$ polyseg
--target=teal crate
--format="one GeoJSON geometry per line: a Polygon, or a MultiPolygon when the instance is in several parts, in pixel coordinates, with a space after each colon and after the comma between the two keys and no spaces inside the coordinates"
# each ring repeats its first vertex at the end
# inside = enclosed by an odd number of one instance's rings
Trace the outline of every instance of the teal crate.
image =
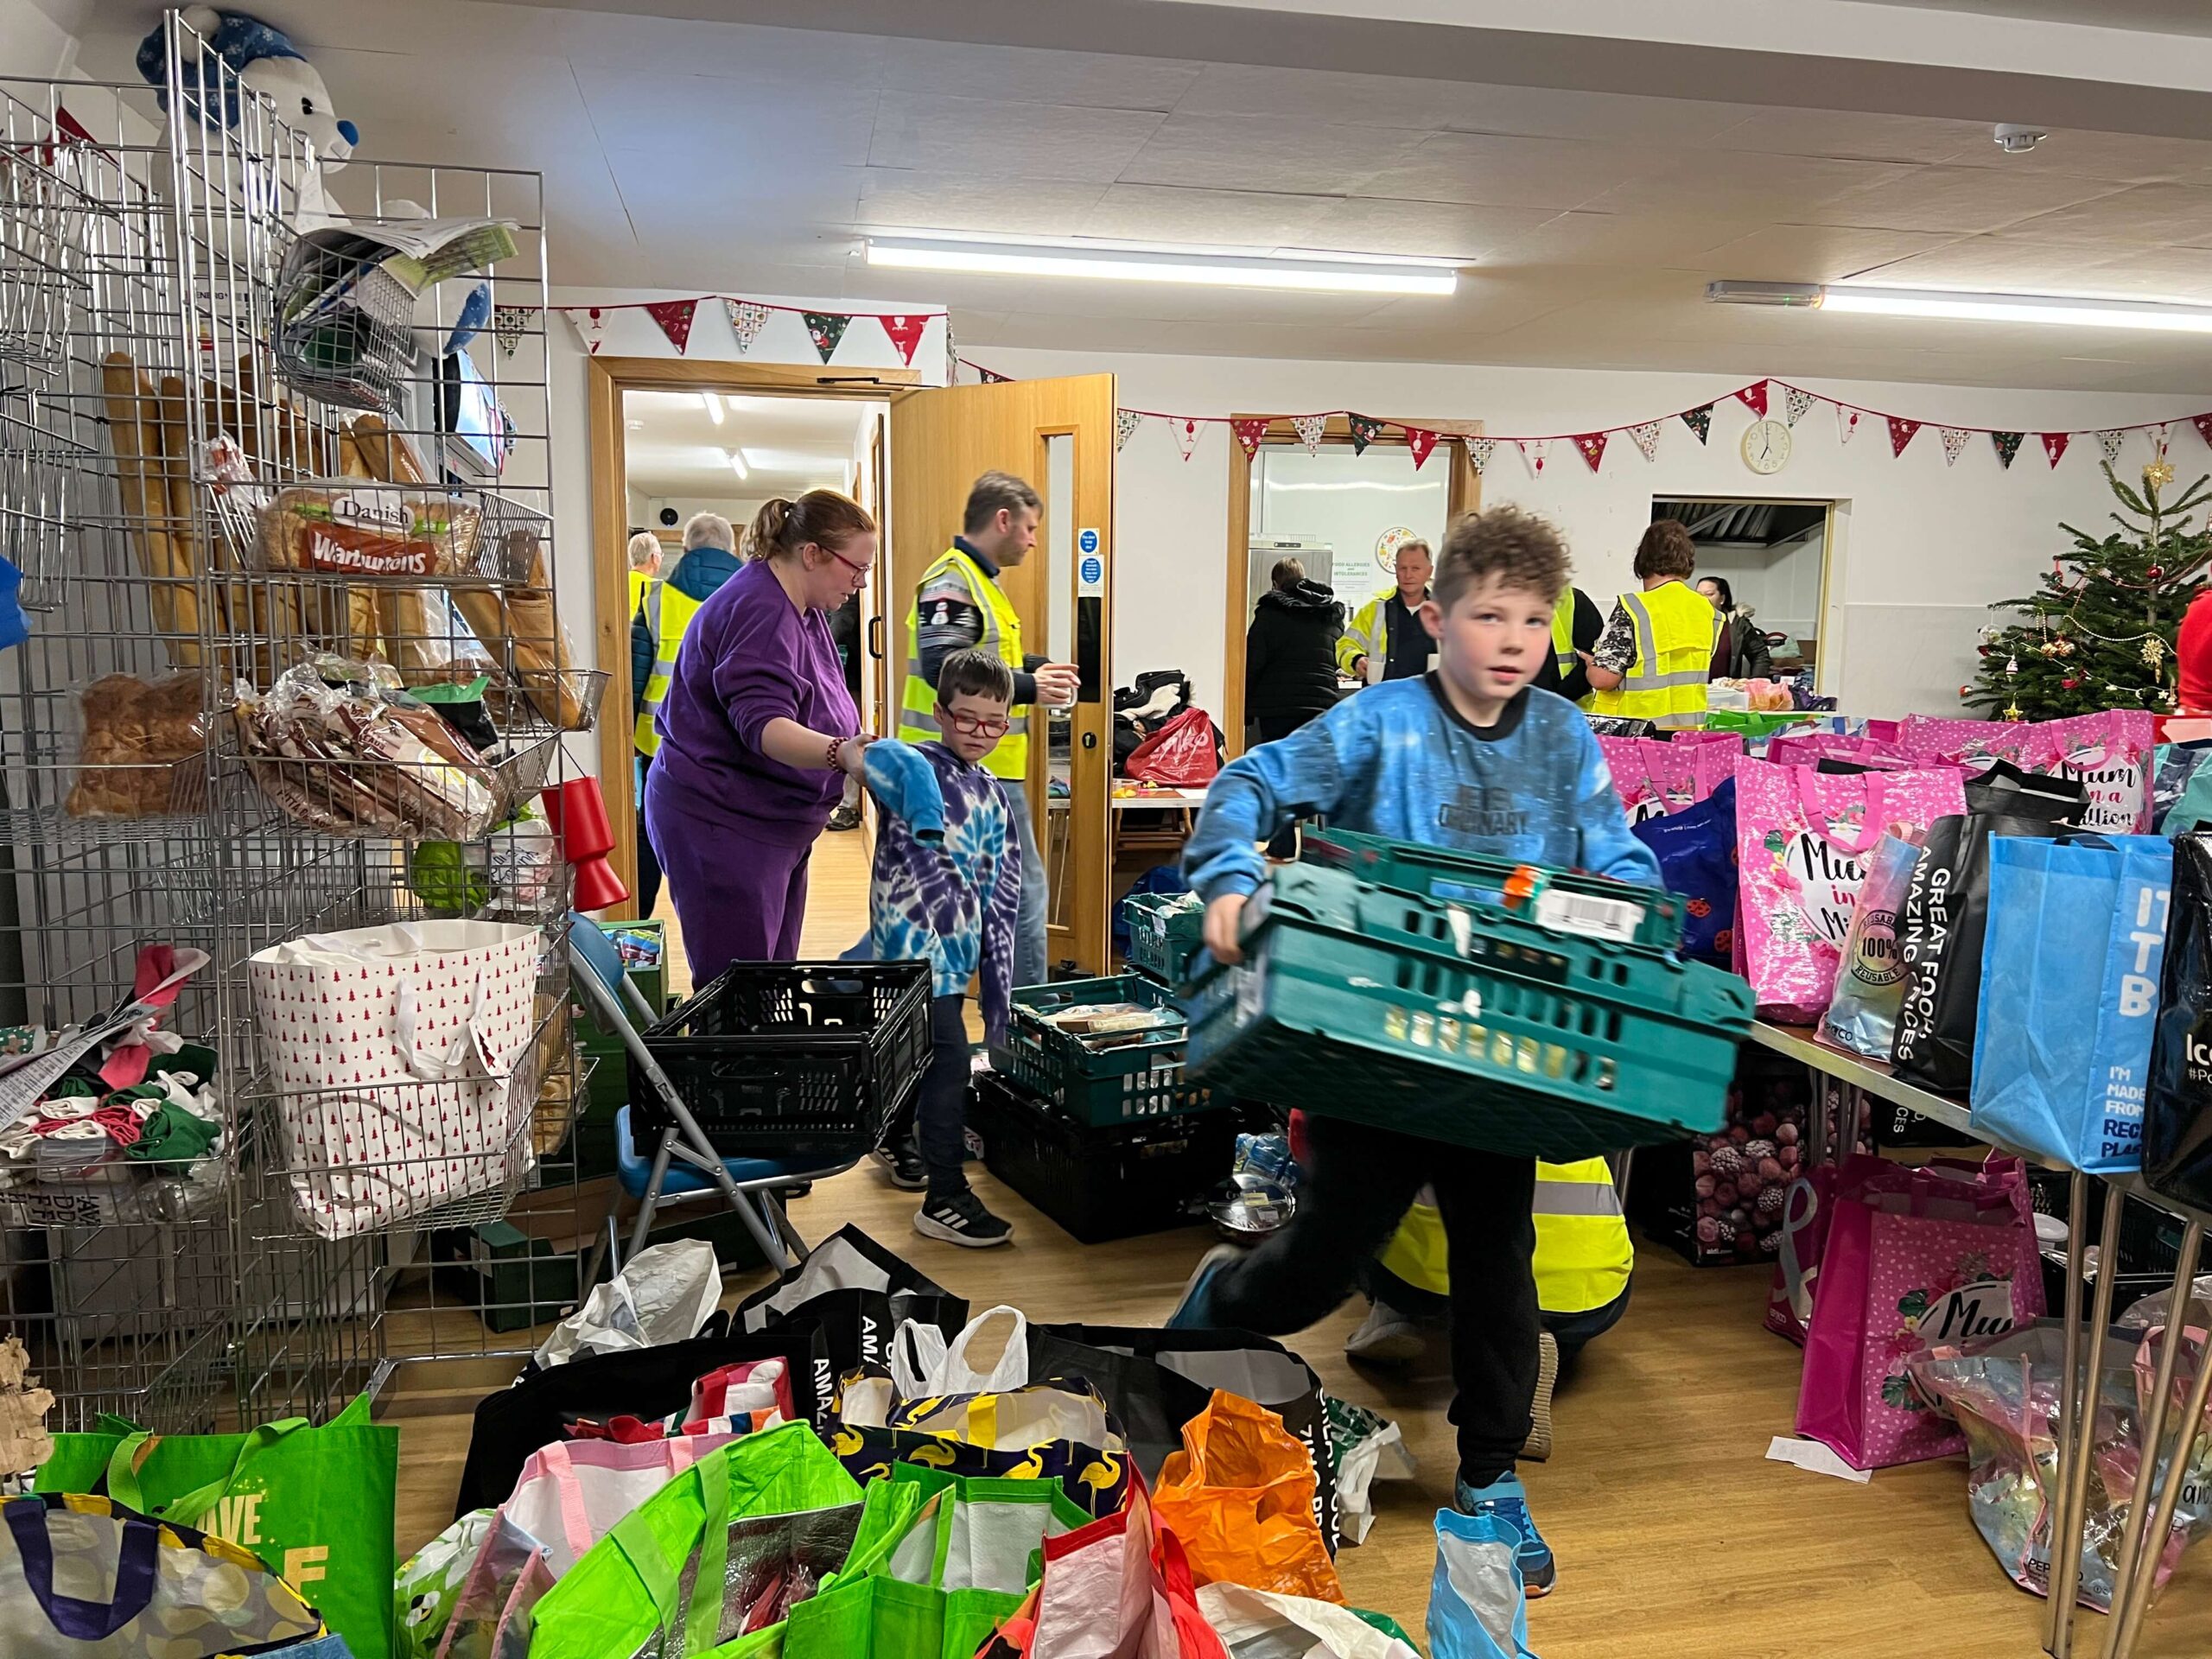
{"type": "MultiPolygon", "coordinates": [[[[1304,836],[1300,861],[1341,869],[1368,884],[1454,903],[1501,904],[1503,883],[1522,865],[1512,860],[1404,842],[1350,831],[1326,830],[1304,836]]],[[[1639,888],[1598,877],[1548,869],[1547,893],[1567,894],[1566,904],[1576,898],[1633,902],[1643,909],[1635,925],[1633,943],[1667,951],[1681,948],[1686,901],[1677,895],[1639,888]]]]}
{"type": "Polygon", "coordinates": [[[1201,949],[1204,908],[1187,902],[1187,895],[1133,893],[1122,900],[1122,912],[1129,933],[1128,966],[1171,987],[1180,982],[1191,957],[1201,949]]]}
{"type": "Polygon", "coordinates": [[[1199,1111],[1213,1103],[1210,1090],[1187,1083],[1184,1076],[1185,1034],[1179,1030],[1157,1039],[1101,1052],[1092,1050],[1039,1018],[1037,1012],[1093,1002],[1128,1001],[1175,1007],[1177,999],[1163,986],[1135,974],[1016,988],[1004,1041],[991,1046],[992,1067],[1080,1123],[1097,1128],[1199,1111]]]}
{"type": "Polygon", "coordinates": [[[1540,927],[1497,906],[1443,903],[1363,884],[1340,870],[1296,864],[1277,869],[1249,909],[1243,965],[1211,964],[1190,991],[1190,1077],[1239,1096],[1453,1143],[1562,1162],[1723,1128],[1736,1047],[1751,1027],[1752,995],[1742,979],[1634,945],[1593,941],[1540,927]]]}

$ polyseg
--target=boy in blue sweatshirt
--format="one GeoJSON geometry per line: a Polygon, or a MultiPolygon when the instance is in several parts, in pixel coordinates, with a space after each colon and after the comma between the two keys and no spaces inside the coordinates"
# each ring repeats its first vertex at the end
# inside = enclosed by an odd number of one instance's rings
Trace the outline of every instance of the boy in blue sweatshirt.
{"type": "MultiPolygon", "coordinates": [[[[1446,536],[1421,620],[1439,646],[1438,665],[1424,677],[1366,687],[1290,737],[1243,755],[1216,779],[1185,855],[1185,874],[1206,902],[1204,942],[1218,961],[1241,962],[1242,912],[1267,873],[1258,845],[1298,818],[1321,815],[1332,827],[1599,874],[1656,887],[1662,879],[1654,855],[1631,834],[1605,763],[1584,717],[1570,702],[1531,683],[1549,654],[1552,611],[1567,588],[1568,557],[1558,533],[1545,521],[1505,505],[1461,518],[1446,536]]],[[[1454,1501],[1464,1512],[1497,1514],[1521,1532],[1520,1564],[1529,1595],[1546,1594],[1555,1581],[1555,1560],[1534,1524],[1514,1464],[1528,1435],[1540,1361],[1540,1310],[1533,1274],[1535,1162],[1309,1114],[1309,1155],[1293,1221],[1249,1254],[1223,1246],[1201,1262],[1170,1325],[1285,1334],[1312,1325],[1346,1300],[1359,1269],[1389,1242],[1421,1186],[1433,1184],[1447,1236],[1459,1470],[1454,1501]]]]}

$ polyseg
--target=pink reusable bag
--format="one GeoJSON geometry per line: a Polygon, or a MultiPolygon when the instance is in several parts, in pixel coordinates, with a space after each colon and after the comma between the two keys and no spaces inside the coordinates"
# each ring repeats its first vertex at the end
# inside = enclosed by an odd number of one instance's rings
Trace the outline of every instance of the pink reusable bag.
{"type": "Polygon", "coordinates": [[[1825,1012],[1833,995],[1842,947],[1870,858],[1885,831],[1917,840],[1936,817],[1965,812],[1962,775],[1955,767],[1833,775],[1746,759],[1736,766],[1740,920],[1737,936],[1744,950],[1745,972],[1762,1012],[1788,1022],[1811,1024],[1825,1012]]]}
{"type": "Polygon", "coordinates": [[[2084,783],[2089,792],[2081,826],[2085,830],[2111,834],[2148,834],[2152,829],[2150,757],[2155,742],[2153,715],[2142,710],[2107,710],[2035,725],[2038,746],[2027,757],[2035,768],[2084,783]]]}
{"type": "Polygon", "coordinates": [[[1854,1160],[1839,1178],[1808,1332],[1796,1432],[1828,1445],[1856,1469],[1872,1469],[1948,1456],[1965,1450],[1964,1433],[1916,1391],[1906,1363],[1923,1349],[1995,1335],[2043,1315],[2045,1306],[2024,1168],[2017,1159],[1993,1157],[1977,1171],[1914,1170],[1878,1160],[1854,1160]]]}
{"type": "Polygon", "coordinates": [[[1896,741],[1900,752],[1916,762],[1965,764],[1977,770],[1997,760],[2007,760],[2033,768],[2034,758],[2048,745],[2033,724],[2014,721],[1979,721],[1915,715],[1904,716],[1896,741]]]}
{"type": "Polygon", "coordinates": [[[1771,764],[1815,766],[1821,759],[1836,759],[1877,769],[1893,770],[1909,768],[1915,763],[1894,745],[1835,734],[1778,734],[1770,739],[1764,758],[1771,764]]]}
{"type": "Polygon", "coordinates": [[[1707,798],[1732,772],[1738,752],[1724,746],[1675,743],[1659,739],[1613,737],[1601,734],[1597,739],[1631,826],[1652,818],[1670,815],[1707,798]]]}

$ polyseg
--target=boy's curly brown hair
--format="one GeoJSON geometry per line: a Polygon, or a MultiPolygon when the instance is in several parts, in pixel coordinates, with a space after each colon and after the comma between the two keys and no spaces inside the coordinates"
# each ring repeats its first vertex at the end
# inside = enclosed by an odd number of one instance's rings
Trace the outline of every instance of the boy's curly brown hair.
{"type": "Polygon", "coordinates": [[[1562,537],[1548,521],[1513,505],[1503,505],[1463,515],[1451,525],[1444,539],[1431,588],[1438,607],[1447,613],[1465,594],[1493,573],[1507,586],[1533,593],[1555,603],[1567,587],[1570,559],[1562,537]]]}

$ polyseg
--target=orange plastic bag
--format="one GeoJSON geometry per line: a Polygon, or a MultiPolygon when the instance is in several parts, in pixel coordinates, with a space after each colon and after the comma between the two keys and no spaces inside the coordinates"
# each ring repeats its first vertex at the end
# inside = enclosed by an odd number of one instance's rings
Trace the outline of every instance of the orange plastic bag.
{"type": "Polygon", "coordinates": [[[1196,1584],[1224,1582],[1342,1604],[1344,1598],[1314,1510],[1317,1482],[1312,1456],[1303,1441],[1287,1429],[1281,1416],[1241,1396],[1217,1389],[1208,1405],[1182,1429],[1184,1449],[1166,1458],[1154,1503],[1158,1523],[1182,1541],[1196,1584]]]}

